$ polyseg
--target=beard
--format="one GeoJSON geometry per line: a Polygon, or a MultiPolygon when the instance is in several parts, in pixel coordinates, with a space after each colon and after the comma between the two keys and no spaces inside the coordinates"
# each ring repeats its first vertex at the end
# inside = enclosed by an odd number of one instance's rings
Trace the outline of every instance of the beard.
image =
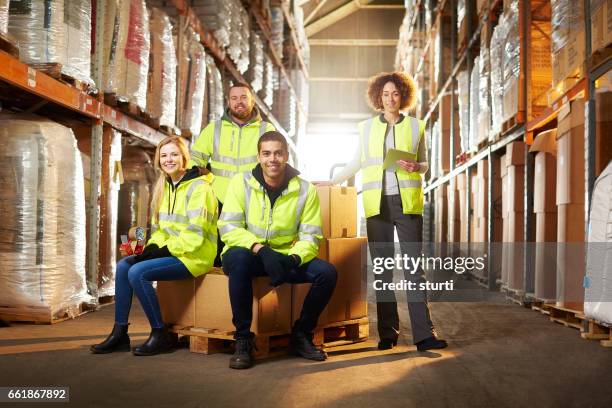
{"type": "Polygon", "coordinates": [[[253,107],[249,107],[245,106],[243,111],[236,111],[230,108],[230,113],[235,117],[239,119],[243,120],[247,119],[251,117],[253,111],[253,107]]]}

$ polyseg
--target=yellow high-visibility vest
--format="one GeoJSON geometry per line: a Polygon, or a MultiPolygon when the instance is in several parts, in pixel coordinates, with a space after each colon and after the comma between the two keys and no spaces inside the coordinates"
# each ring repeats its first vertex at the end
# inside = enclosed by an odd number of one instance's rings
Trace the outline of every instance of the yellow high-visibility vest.
{"type": "MultiPolygon", "coordinates": [[[[359,123],[361,155],[363,205],[366,217],[371,217],[379,214],[383,184],[383,172],[384,148],[387,125],[378,116],[359,123]]],[[[421,174],[417,172],[408,172],[398,167],[396,171],[403,210],[403,214],[415,214],[422,215],[424,203],[421,174]]],[[[417,154],[419,144],[424,136],[425,122],[412,117],[407,116],[400,122],[395,124],[395,149],[417,154]]]]}

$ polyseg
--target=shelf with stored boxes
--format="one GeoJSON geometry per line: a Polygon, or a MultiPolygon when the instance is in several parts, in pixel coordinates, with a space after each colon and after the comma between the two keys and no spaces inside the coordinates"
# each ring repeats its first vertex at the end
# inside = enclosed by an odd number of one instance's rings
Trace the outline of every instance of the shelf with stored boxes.
{"type": "MultiPolygon", "coordinates": [[[[609,133],[607,112],[610,108],[610,36],[603,22],[607,3],[599,1],[581,2],[577,6],[566,1],[476,1],[450,0],[445,2],[412,2],[402,26],[398,51],[398,68],[414,73],[419,90],[416,116],[428,121],[427,139],[430,150],[430,168],[425,187],[429,225],[425,225],[426,235],[439,242],[495,243],[509,242],[535,242],[541,227],[537,209],[541,204],[534,182],[543,176],[539,172],[541,165],[536,159],[542,141],[551,134],[546,132],[559,128],[560,132],[553,142],[561,143],[562,152],[569,140],[564,134],[573,129],[574,138],[582,139],[583,151],[571,158],[576,162],[584,161],[570,183],[583,185],[582,199],[588,203],[595,179],[612,156],[603,138],[609,133]],[[506,177],[508,169],[512,169],[512,188],[517,194],[516,207],[509,211],[497,185],[507,187],[501,176],[506,177]],[[513,236],[506,235],[510,224],[508,214],[512,214],[513,236]],[[506,166],[505,157],[524,157],[506,166]],[[465,18],[470,15],[479,15],[478,22],[465,18]]],[[[520,275],[509,287],[505,270],[491,267],[507,257],[492,259],[503,254],[493,253],[482,281],[492,289],[500,286],[533,296],[536,289],[534,255],[519,256],[520,275]]],[[[572,216],[584,232],[589,208],[587,204],[572,216]]],[[[574,204],[563,202],[555,206],[574,204]]]]}

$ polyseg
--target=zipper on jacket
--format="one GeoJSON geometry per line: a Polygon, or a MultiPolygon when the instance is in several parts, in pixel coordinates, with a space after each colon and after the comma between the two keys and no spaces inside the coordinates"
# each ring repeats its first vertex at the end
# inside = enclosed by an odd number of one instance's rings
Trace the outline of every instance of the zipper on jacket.
{"type": "Polygon", "coordinates": [[[240,154],[241,140],[241,136],[243,127],[239,127],[238,143],[237,154],[236,171],[239,172],[240,162],[240,154]]]}

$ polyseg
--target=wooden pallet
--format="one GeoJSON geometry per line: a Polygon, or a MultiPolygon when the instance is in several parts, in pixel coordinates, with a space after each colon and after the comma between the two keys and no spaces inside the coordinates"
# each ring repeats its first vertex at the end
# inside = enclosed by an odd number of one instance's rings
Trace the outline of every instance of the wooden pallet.
{"type": "Polygon", "coordinates": [[[95,310],[94,306],[88,303],[83,303],[74,306],[53,315],[50,308],[45,306],[0,306],[0,320],[7,322],[18,322],[36,324],[54,324],[62,322],[69,319],[73,319],[88,312],[95,310]]]}
{"type": "Polygon", "coordinates": [[[550,316],[551,312],[550,311],[553,305],[552,301],[547,301],[543,300],[535,299],[531,305],[532,310],[537,311],[545,315],[546,315],[550,316]]]}
{"type": "Polygon", "coordinates": [[[85,82],[75,78],[62,72],[62,63],[31,63],[30,66],[42,72],[55,79],[73,87],[77,89],[82,92],[88,93],[93,90],[90,89],[90,85],[85,82]]]}
{"type": "Polygon", "coordinates": [[[346,345],[366,341],[369,335],[369,321],[367,317],[363,317],[365,318],[349,320],[327,324],[316,328],[314,332],[313,343],[318,346],[320,346],[326,351],[334,347],[346,345]]]}
{"type": "Polygon", "coordinates": [[[585,323],[581,330],[581,337],[585,339],[594,340],[599,340],[601,345],[604,347],[612,347],[612,325],[603,323],[593,319],[589,319],[581,314],[577,317],[583,318],[585,323]]]}
{"type": "MultiPolygon", "coordinates": [[[[328,324],[315,329],[313,341],[317,346],[321,346],[325,351],[334,347],[361,342],[367,340],[369,333],[369,323],[367,318],[363,318],[328,324]]],[[[204,354],[227,353],[233,352],[234,341],[234,332],[212,329],[174,326],[169,330],[177,335],[186,337],[191,352],[204,354]]],[[[288,354],[291,334],[284,332],[273,332],[271,333],[257,334],[254,339],[256,348],[253,353],[254,359],[262,359],[288,354]]]]}
{"type": "Polygon", "coordinates": [[[132,102],[126,101],[119,97],[114,93],[104,93],[104,100],[105,104],[115,108],[120,111],[130,116],[140,120],[146,123],[148,123],[151,119],[150,115],[142,108],[136,104],[132,102]]]}
{"type": "Polygon", "coordinates": [[[506,299],[511,301],[521,306],[527,307],[531,307],[532,301],[526,297],[525,291],[520,290],[512,289],[505,287],[501,291],[505,293],[506,299]]]}
{"type": "Polygon", "coordinates": [[[594,68],[602,64],[612,57],[612,44],[610,44],[605,47],[597,50],[593,52],[591,57],[589,59],[589,67],[594,68]]]}
{"type": "Polygon", "coordinates": [[[512,130],[516,126],[519,124],[524,123],[524,112],[520,111],[514,115],[510,118],[503,122],[502,127],[501,136],[505,135],[507,133],[512,130]]]}
{"type": "Polygon", "coordinates": [[[98,299],[99,307],[111,305],[115,303],[115,296],[103,296],[98,299]]]}
{"type": "Polygon", "coordinates": [[[19,57],[19,49],[16,42],[10,38],[9,37],[8,35],[0,33],[0,50],[5,52],[13,56],[18,59],[19,57]]]}
{"type": "Polygon", "coordinates": [[[558,323],[568,327],[574,328],[582,331],[583,325],[583,320],[584,320],[582,312],[557,306],[552,304],[550,307],[550,321],[558,323]]]}
{"type": "Polygon", "coordinates": [[[455,165],[456,167],[461,165],[469,161],[475,154],[475,152],[463,152],[455,157],[455,165]]]}

